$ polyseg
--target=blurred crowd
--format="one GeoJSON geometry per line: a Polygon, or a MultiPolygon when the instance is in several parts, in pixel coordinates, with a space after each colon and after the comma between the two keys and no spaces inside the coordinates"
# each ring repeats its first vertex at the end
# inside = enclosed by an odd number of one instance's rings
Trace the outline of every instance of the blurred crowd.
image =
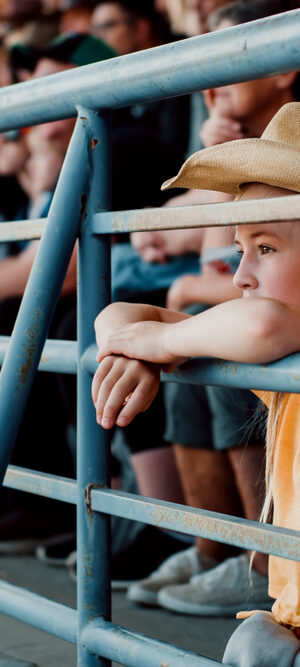
{"type": "MultiPolygon", "coordinates": [[[[263,464],[263,437],[259,429],[246,428],[256,411],[256,399],[247,392],[171,384],[161,389],[150,410],[123,430],[115,429],[112,438],[112,484],[126,490],[256,520],[260,513],[261,493],[257,486],[263,464]]],[[[237,25],[299,7],[295,0],[145,0],[0,0],[0,87],[14,85],[31,78],[57,74],[70,69],[214,31],[231,29],[237,25]]],[[[170,199],[168,193],[160,191],[160,184],[175,172],[187,156],[200,149],[227,141],[260,136],[271,118],[284,103],[299,99],[299,73],[294,72],[146,104],[142,103],[113,112],[112,147],[112,209],[117,210],[155,206],[180,206],[227,201],[230,197],[221,193],[193,190],[178,192],[170,199]]],[[[220,302],[240,296],[240,290],[232,285],[232,275],[238,263],[231,230],[189,230],[139,233],[112,239],[112,291],[114,300],[141,301],[196,313],[220,302]]],[[[130,598],[138,603],[157,605],[159,591],[169,583],[177,585],[173,610],[202,614],[203,602],[197,598],[197,580],[189,590],[180,591],[192,577],[216,564],[242,558],[231,547],[203,539],[187,544],[185,538],[113,518],[113,578],[120,583],[141,579],[145,582],[129,589],[130,598]],[[147,577],[171,554],[175,559],[151,579],[147,577]]],[[[0,220],[20,220],[47,216],[74,125],[74,118],[0,134],[0,220]]],[[[73,378],[45,374],[37,379],[13,455],[14,464],[71,477],[75,474],[76,386],[73,378]]],[[[35,551],[45,563],[67,564],[76,569],[75,544],[75,518],[72,511],[45,500],[37,502],[22,494],[3,490],[0,523],[0,554],[35,551]]],[[[0,335],[10,335],[39,242],[0,245],[0,335]]],[[[49,334],[53,338],[76,339],[76,252],[75,248],[49,334]]],[[[267,557],[258,553],[253,568],[257,594],[253,604],[267,600],[267,557]]]]}

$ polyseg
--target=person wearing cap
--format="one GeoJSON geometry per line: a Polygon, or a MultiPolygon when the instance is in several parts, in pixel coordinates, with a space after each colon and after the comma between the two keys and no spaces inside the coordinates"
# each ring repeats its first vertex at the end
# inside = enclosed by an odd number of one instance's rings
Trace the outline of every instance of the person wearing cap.
{"type": "MultiPolygon", "coordinates": [[[[99,366],[94,377],[92,392],[98,423],[109,429],[115,423],[122,427],[132,420],[137,413],[148,408],[158,388],[160,370],[171,371],[186,359],[196,356],[210,356],[245,363],[269,363],[286,355],[298,352],[300,348],[300,271],[299,267],[300,227],[297,222],[237,225],[236,242],[241,261],[233,281],[243,292],[243,298],[226,302],[194,316],[146,305],[126,304],[113,304],[100,313],[95,323],[99,366]]],[[[204,188],[227,192],[242,200],[286,196],[300,193],[300,103],[294,102],[283,106],[270,122],[260,138],[248,138],[210,147],[191,156],[184,164],[177,175],[164,183],[163,187],[204,188]]],[[[244,606],[248,608],[240,617],[249,617],[232,638],[225,652],[223,663],[235,667],[272,667],[276,664],[285,667],[298,666],[300,657],[300,563],[270,555],[269,564],[269,596],[275,600],[270,614],[260,609],[250,614],[246,592],[244,606]]],[[[259,392],[260,399],[269,407],[266,457],[266,497],[262,517],[264,521],[270,521],[271,511],[273,524],[299,531],[299,505],[300,499],[299,472],[300,400],[298,394],[259,392]]],[[[236,609],[236,591],[240,574],[234,567],[233,559],[224,562],[198,576],[205,614],[220,615],[224,599],[236,609]]],[[[158,596],[171,598],[177,587],[168,586],[158,596]]]]}

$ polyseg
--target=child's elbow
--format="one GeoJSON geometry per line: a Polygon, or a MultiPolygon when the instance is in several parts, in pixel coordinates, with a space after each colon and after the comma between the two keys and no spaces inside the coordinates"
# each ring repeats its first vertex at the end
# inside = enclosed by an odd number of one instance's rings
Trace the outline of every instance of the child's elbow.
{"type": "Polygon", "coordinates": [[[275,300],[270,299],[265,302],[257,315],[257,319],[255,325],[255,331],[254,335],[256,340],[256,344],[261,351],[262,357],[261,362],[270,362],[285,356],[291,352],[287,316],[287,308],[285,304],[275,300]]]}

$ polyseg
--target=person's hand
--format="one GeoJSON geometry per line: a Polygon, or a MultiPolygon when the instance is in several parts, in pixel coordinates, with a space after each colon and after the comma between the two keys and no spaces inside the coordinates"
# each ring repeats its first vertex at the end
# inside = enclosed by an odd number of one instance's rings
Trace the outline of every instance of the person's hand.
{"type": "Polygon", "coordinates": [[[166,245],[164,235],[159,231],[152,231],[150,232],[135,232],[131,234],[131,243],[145,261],[151,263],[165,263],[167,259],[166,245]]]}
{"type": "Polygon", "coordinates": [[[209,112],[209,117],[203,124],[200,132],[200,136],[205,148],[218,144],[234,140],[245,138],[245,135],[241,123],[227,114],[221,112],[217,107],[215,103],[215,96],[214,89],[211,89],[204,91],[204,100],[209,112]]]}
{"type": "MultiPolygon", "coordinates": [[[[195,302],[194,294],[195,290],[200,289],[201,277],[196,275],[185,275],[175,281],[172,285],[167,294],[167,300],[166,304],[169,309],[180,311],[185,307],[190,304],[195,302]]],[[[198,300],[196,297],[196,301],[201,301],[200,295],[198,300]]]]}
{"type": "Polygon", "coordinates": [[[121,355],[132,359],[136,359],[160,365],[168,373],[187,358],[183,357],[178,357],[171,352],[169,348],[169,343],[172,336],[172,327],[176,326],[172,324],[153,321],[143,321],[131,324],[127,324],[98,341],[98,355],[97,360],[101,361],[106,357],[112,355],[121,355]]]}
{"type": "Polygon", "coordinates": [[[145,411],[150,405],[157,394],[160,382],[160,366],[118,356],[107,356],[101,360],[93,379],[92,388],[92,396],[96,411],[96,420],[103,428],[108,429],[112,428],[114,424],[123,427],[128,425],[138,413],[145,411]]]}
{"type": "Polygon", "coordinates": [[[240,123],[228,117],[221,117],[217,115],[213,115],[204,122],[201,129],[200,134],[201,139],[205,148],[222,143],[244,138],[245,136],[242,130],[242,127],[240,123]]]}

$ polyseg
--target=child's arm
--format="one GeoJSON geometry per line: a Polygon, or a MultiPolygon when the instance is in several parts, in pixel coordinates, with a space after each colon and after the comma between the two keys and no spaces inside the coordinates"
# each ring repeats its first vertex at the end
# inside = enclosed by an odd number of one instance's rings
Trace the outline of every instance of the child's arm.
{"type": "Polygon", "coordinates": [[[201,356],[211,356],[245,363],[267,363],[286,355],[300,350],[300,308],[262,297],[252,297],[229,301],[216,306],[198,315],[190,317],[170,311],[149,306],[134,306],[126,318],[126,304],[122,304],[122,316],[114,324],[112,319],[109,327],[98,332],[97,339],[99,347],[99,360],[110,354],[118,354],[133,358],[166,365],[171,364],[172,368],[182,362],[182,357],[201,356]]]}

